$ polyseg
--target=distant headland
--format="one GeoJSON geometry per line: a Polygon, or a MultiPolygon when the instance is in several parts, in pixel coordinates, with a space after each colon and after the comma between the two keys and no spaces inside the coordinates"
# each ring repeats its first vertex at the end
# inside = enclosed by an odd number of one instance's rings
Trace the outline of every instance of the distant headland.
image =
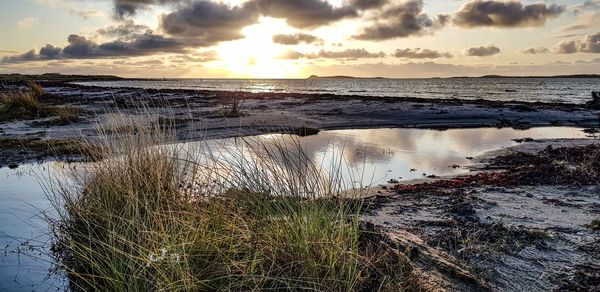
{"type": "Polygon", "coordinates": [[[123,78],[117,76],[109,75],[74,75],[55,73],[33,74],[23,74],[13,73],[11,74],[0,74],[0,81],[63,81],[67,82],[80,81],[107,81],[122,80],[123,78]]]}

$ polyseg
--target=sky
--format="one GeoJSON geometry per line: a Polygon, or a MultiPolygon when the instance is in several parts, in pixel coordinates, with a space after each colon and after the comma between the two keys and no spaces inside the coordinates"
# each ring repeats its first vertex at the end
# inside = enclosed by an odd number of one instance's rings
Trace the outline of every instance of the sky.
{"type": "Polygon", "coordinates": [[[362,77],[415,78],[494,75],[548,75],[600,73],[600,0],[517,1],[513,0],[180,0],[0,0],[0,73],[18,73],[109,74],[127,77],[154,78],[305,78],[311,75],[348,75],[362,77]]]}

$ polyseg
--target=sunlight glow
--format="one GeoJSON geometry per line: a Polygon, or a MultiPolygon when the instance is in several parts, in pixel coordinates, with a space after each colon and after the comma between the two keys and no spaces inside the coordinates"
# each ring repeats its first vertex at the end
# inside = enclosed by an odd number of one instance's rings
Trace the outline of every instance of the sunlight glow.
{"type": "Polygon", "coordinates": [[[287,50],[287,48],[273,43],[272,38],[273,34],[286,33],[295,33],[294,29],[288,27],[283,20],[270,18],[261,18],[259,24],[247,27],[241,32],[247,37],[242,40],[222,43],[216,50],[222,60],[217,62],[212,66],[207,66],[221,69],[225,69],[232,72],[232,77],[241,78],[280,78],[296,76],[297,73],[301,68],[291,65],[289,62],[275,58],[287,50]]]}

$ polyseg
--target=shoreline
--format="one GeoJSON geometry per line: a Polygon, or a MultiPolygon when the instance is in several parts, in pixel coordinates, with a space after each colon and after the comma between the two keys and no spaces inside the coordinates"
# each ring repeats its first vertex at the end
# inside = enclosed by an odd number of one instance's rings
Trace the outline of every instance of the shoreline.
{"type": "MultiPolygon", "coordinates": [[[[399,252],[411,251],[405,254],[420,276],[426,277],[432,287],[454,290],[469,290],[492,289],[518,291],[525,287],[534,287],[539,290],[589,288],[588,282],[600,279],[600,267],[592,263],[600,257],[599,233],[591,227],[600,210],[599,188],[590,184],[590,177],[567,176],[559,172],[537,170],[541,165],[564,171],[581,168],[582,162],[569,160],[580,156],[577,147],[599,147],[596,139],[572,139],[528,140],[516,146],[491,151],[475,158],[479,163],[472,166],[475,171],[460,175],[397,182],[372,187],[373,195],[363,197],[368,208],[359,218],[365,226],[362,230],[379,234],[399,252]],[[521,271],[533,268],[535,273],[547,275],[543,278],[532,278],[521,271]],[[522,173],[534,182],[512,181],[522,173]],[[565,151],[564,158],[555,152],[565,151]]],[[[43,160],[57,154],[47,151],[53,142],[67,145],[83,137],[92,141],[100,136],[94,129],[96,122],[107,120],[120,120],[111,115],[122,115],[132,119],[153,117],[152,123],[164,123],[176,128],[179,142],[283,132],[305,126],[320,130],[371,128],[418,128],[440,130],[483,127],[524,129],[547,126],[599,127],[598,111],[588,109],[582,105],[498,102],[479,101],[479,105],[466,102],[415,101],[360,98],[346,96],[331,98],[327,95],[261,94],[220,92],[133,89],[58,85],[43,84],[45,107],[73,107],[81,110],[76,119],[64,124],[56,123],[56,117],[4,122],[0,123],[0,142],[12,139],[18,140],[9,147],[0,148],[2,162],[27,158],[17,144],[26,140],[34,144],[31,153],[43,160]]],[[[114,131],[116,137],[126,131],[127,124],[114,124],[105,130],[114,131]]]]}
{"type": "MultiPolygon", "coordinates": [[[[40,140],[93,138],[98,135],[94,130],[94,125],[111,114],[134,114],[139,107],[145,107],[148,113],[166,121],[176,127],[179,141],[186,142],[202,140],[287,132],[303,127],[325,130],[380,128],[412,128],[442,130],[466,128],[504,128],[525,129],[550,126],[563,126],[585,128],[597,128],[600,124],[599,111],[580,104],[447,99],[448,100],[392,97],[373,97],[321,94],[258,93],[198,90],[115,88],[81,85],[63,82],[50,81],[39,83],[47,92],[44,102],[51,106],[75,108],[83,113],[65,121],[52,117],[0,122],[0,138],[8,139],[23,138],[40,140]],[[235,114],[231,112],[234,102],[239,104],[235,114]]],[[[4,165],[25,161],[4,149],[0,152],[4,165]]],[[[3,90],[15,90],[26,83],[20,81],[8,86],[3,90]]]]}

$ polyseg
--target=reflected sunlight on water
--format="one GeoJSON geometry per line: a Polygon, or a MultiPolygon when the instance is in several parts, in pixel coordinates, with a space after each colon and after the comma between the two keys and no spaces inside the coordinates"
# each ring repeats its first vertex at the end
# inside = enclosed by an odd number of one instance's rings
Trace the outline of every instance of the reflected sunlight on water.
{"type": "Polygon", "coordinates": [[[453,78],[449,79],[177,79],[155,80],[132,80],[81,82],[77,84],[91,85],[107,87],[127,87],[151,89],[177,89],[239,91],[258,93],[294,93],[315,94],[322,93],[344,95],[405,97],[447,99],[455,98],[471,100],[476,99],[499,100],[505,100],[578,103],[584,103],[590,100],[590,91],[597,90],[598,83],[597,79],[575,78],[453,78]]]}

